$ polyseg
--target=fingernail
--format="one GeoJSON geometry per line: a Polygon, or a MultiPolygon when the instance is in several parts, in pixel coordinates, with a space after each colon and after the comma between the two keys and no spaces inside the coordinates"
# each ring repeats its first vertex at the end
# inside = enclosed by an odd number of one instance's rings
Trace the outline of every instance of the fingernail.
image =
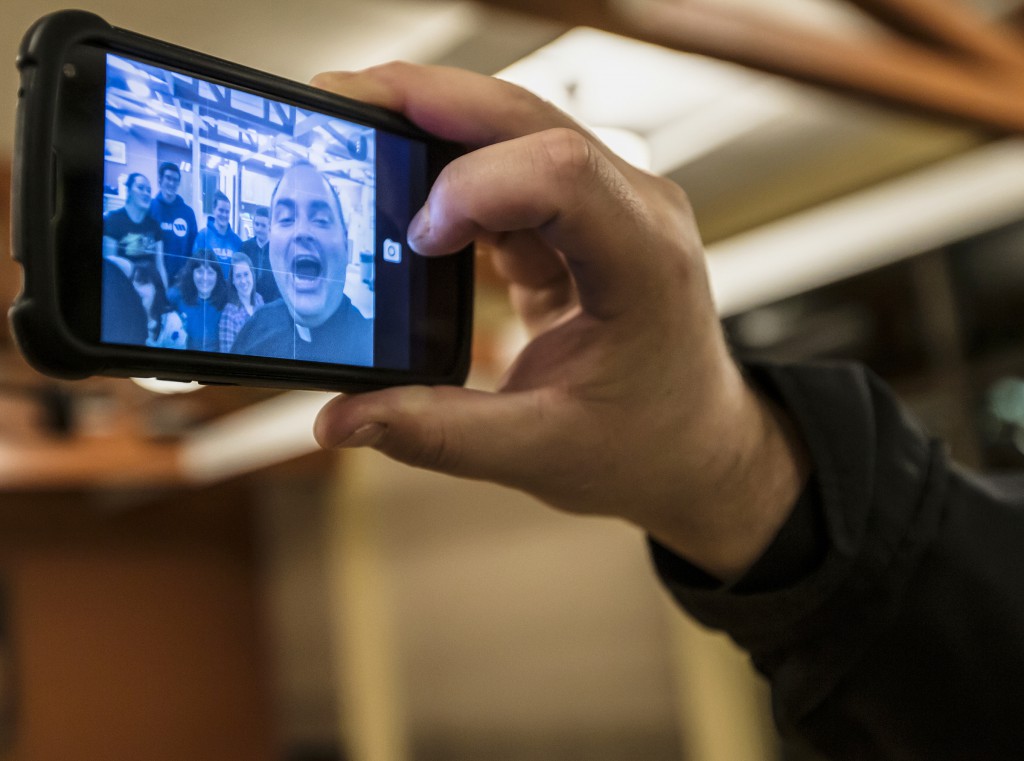
{"type": "Polygon", "coordinates": [[[340,448],[352,448],[372,446],[379,442],[386,430],[385,426],[379,423],[369,423],[358,428],[347,437],[333,446],[340,448]]]}
{"type": "Polygon", "coordinates": [[[421,253],[419,245],[429,234],[430,229],[429,206],[425,204],[415,215],[410,223],[408,231],[408,240],[412,249],[418,253],[421,253]]]}

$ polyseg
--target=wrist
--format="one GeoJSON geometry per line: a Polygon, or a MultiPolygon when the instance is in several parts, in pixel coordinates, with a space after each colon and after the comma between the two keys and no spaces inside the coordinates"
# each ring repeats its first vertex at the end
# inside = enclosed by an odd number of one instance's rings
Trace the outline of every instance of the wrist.
{"type": "Polygon", "coordinates": [[[724,583],[737,580],[764,554],[790,515],[806,483],[810,470],[809,455],[795,426],[784,409],[740,377],[742,386],[731,405],[732,413],[716,415],[715,438],[718,464],[705,472],[699,487],[684,497],[691,504],[677,505],[673,511],[676,517],[647,528],[652,537],[724,583]]]}

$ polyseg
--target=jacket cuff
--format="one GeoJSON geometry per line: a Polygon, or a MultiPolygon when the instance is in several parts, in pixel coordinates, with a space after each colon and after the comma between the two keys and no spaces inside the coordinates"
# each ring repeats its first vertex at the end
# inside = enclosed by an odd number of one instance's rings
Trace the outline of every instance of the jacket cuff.
{"type": "Polygon", "coordinates": [[[709,627],[725,631],[751,654],[756,667],[772,679],[775,698],[797,714],[810,710],[875,639],[898,606],[906,583],[937,530],[940,508],[935,495],[946,475],[945,459],[901,409],[886,387],[866,369],[853,364],[789,366],[763,365],[747,367],[751,380],[789,412],[811,455],[813,475],[788,521],[764,555],[739,582],[726,587],[661,547],[653,547],[654,564],[667,589],[690,614],[709,627]],[[808,672],[822,675],[818,681],[806,680],[808,672]]]}

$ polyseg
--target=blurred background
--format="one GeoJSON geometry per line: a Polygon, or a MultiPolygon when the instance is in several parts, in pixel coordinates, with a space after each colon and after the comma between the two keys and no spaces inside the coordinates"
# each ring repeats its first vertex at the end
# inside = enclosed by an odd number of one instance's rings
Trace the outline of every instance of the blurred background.
{"type": "MultiPolygon", "coordinates": [[[[617,759],[731,761],[813,758],[774,735],[765,687],[726,639],[702,630],[668,604],[650,569],[642,535],[618,522],[561,517],[514,492],[398,467],[372,452],[319,453],[308,431],[325,395],[217,387],[164,395],[118,379],[54,383],[25,367],[4,327],[0,331],[0,748],[8,759],[253,759],[394,761],[617,759]]],[[[396,58],[460,66],[520,82],[577,116],[633,162],[678,181],[690,195],[705,240],[719,309],[739,354],[776,359],[857,358],[881,373],[958,458],[1015,486],[1024,461],[1024,322],[1018,315],[1024,280],[1024,17],[1016,0],[680,0],[433,2],[422,0],[311,0],[295,5],[232,2],[125,3],[107,0],[87,6],[114,24],[301,81],[322,70],[356,68],[396,58]]],[[[0,124],[0,241],[9,246],[9,182],[17,82],[13,63],[21,33],[41,14],[60,7],[45,0],[8,0],[0,38],[8,61],[0,124]]],[[[488,388],[520,341],[499,282],[481,260],[473,385],[488,388]]],[[[0,260],[0,298],[7,306],[19,290],[20,273],[5,251],[0,260]]]]}

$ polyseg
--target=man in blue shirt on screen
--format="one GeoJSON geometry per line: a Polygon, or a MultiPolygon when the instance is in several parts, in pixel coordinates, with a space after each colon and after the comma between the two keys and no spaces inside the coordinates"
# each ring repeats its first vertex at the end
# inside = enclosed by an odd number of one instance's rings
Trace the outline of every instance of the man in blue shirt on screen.
{"type": "Polygon", "coordinates": [[[164,162],[158,167],[158,193],[151,202],[150,213],[160,225],[162,237],[165,267],[169,286],[174,284],[176,275],[192,252],[198,229],[196,217],[193,210],[178,193],[181,180],[181,169],[173,162],[164,162]]]}
{"type": "Polygon", "coordinates": [[[213,214],[209,217],[207,226],[199,232],[193,246],[193,252],[201,250],[212,250],[221,264],[225,277],[230,280],[230,270],[234,253],[242,251],[242,240],[232,229],[230,224],[231,206],[231,201],[223,192],[217,191],[214,197],[214,203],[213,214]]]}

